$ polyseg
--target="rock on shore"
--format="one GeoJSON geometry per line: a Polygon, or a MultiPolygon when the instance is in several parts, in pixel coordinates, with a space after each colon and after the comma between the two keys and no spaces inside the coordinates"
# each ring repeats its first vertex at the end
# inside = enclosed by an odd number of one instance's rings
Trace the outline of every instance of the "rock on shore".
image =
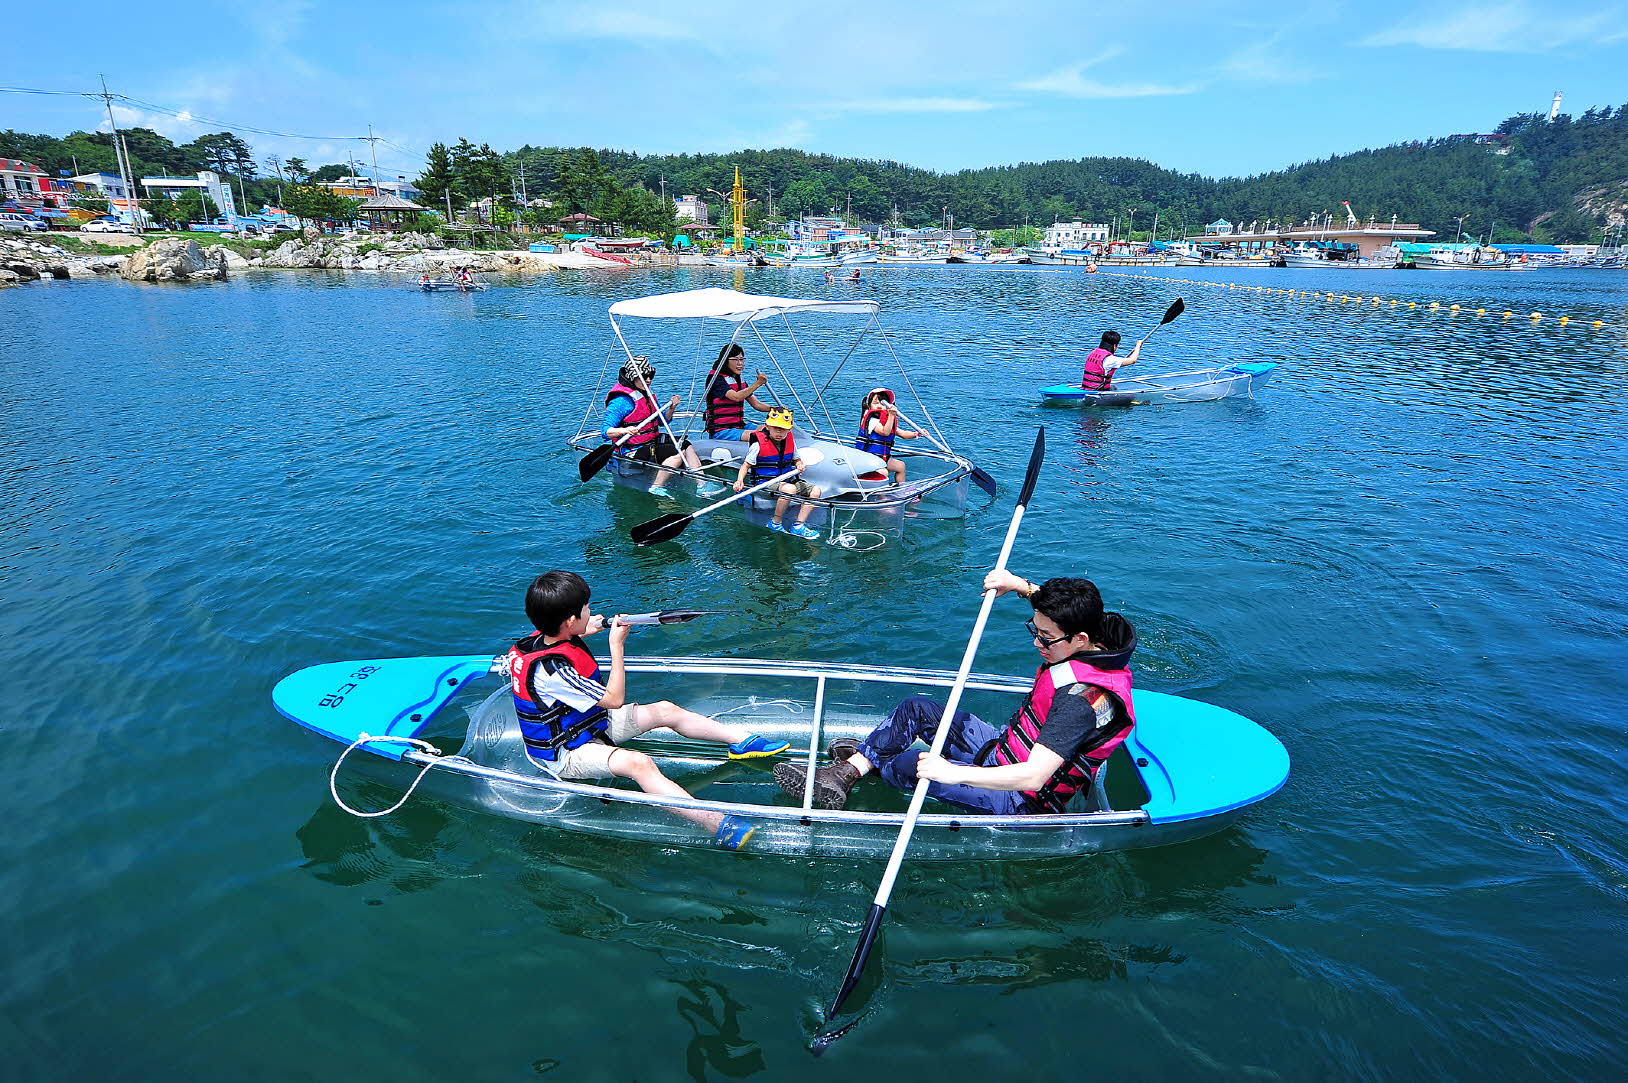
{"type": "Polygon", "coordinates": [[[227,274],[226,250],[213,245],[207,254],[194,240],[167,237],[126,257],[121,273],[126,280],[152,282],[224,279],[227,274]]]}
{"type": "Polygon", "coordinates": [[[307,268],[441,274],[461,266],[473,272],[540,271],[566,267],[609,267],[610,263],[577,253],[534,253],[523,251],[467,251],[448,247],[438,236],[412,233],[381,237],[359,235],[303,237],[286,241],[253,265],[269,268],[307,268]]]}
{"type": "Polygon", "coordinates": [[[6,237],[0,239],[0,287],[46,278],[82,278],[117,271],[125,258],[118,256],[76,256],[47,241],[6,237]]]}

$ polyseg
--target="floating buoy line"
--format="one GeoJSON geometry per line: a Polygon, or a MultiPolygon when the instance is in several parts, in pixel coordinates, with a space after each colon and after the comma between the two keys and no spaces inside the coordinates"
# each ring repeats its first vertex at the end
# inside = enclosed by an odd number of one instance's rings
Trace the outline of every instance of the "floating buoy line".
{"type": "Polygon", "coordinates": [[[1408,301],[1371,294],[1352,294],[1318,290],[1300,290],[1275,287],[1210,281],[1148,274],[1104,271],[1099,269],[1097,273],[1117,277],[1212,287],[1281,296],[1287,299],[1312,299],[1326,303],[1349,304],[1374,308],[1492,317],[1505,321],[1525,321],[1528,326],[1535,326],[1549,319],[1563,328],[1575,324],[1597,330],[1621,330],[1598,319],[1591,320],[1563,315],[1556,318],[1539,311],[1524,312],[1455,303],[1408,301]]]}

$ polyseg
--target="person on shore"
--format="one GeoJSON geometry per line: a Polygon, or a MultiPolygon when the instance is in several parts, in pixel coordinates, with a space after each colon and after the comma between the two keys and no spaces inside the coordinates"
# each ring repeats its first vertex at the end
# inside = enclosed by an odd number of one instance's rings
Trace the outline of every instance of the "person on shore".
{"type": "Polygon", "coordinates": [[[1090,352],[1085,360],[1081,386],[1088,391],[1106,391],[1112,389],[1113,374],[1119,369],[1137,363],[1142,342],[1138,340],[1129,357],[1121,359],[1114,355],[1122,339],[1118,332],[1109,330],[1103,333],[1098,348],[1090,352]]]}
{"type": "MultiPolygon", "coordinates": [[[[749,470],[754,486],[812,464],[796,448],[792,427],[794,420],[791,410],[776,406],[769,411],[764,426],[752,432],[749,449],[741,464],[733,488],[737,493],[746,489],[746,480],[749,470]]],[[[792,496],[819,498],[823,490],[800,476],[774,487],[779,494],[769,526],[771,530],[787,532],[805,539],[819,538],[818,532],[805,524],[815,506],[810,503],[803,503],[793,524],[788,527],[782,523],[792,496]]]]}
{"type": "Polygon", "coordinates": [[[744,351],[740,344],[731,342],[722,348],[709,376],[706,393],[706,429],[709,437],[724,440],[743,440],[747,437],[744,425],[744,406],[748,404],[765,414],[772,408],[755,398],[755,392],[767,383],[767,376],[759,371],[750,385],[743,383],[744,351]]]}
{"type": "MultiPolygon", "coordinates": [[[[918,740],[931,743],[945,705],[921,695],[901,701],[883,722],[859,742],[832,742],[830,762],[814,771],[814,804],[821,809],[841,809],[856,781],[874,772],[895,789],[913,790],[918,778],[930,780],[928,795],[971,811],[998,815],[1061,814],[1075,795],[1087,793],[1103,764],[1135,725],[1130,660],[1136,645],[1135,629],[1120,614],[1104,612],[1098,588],[1086,578],[1054,578],[1038,587],[1002,568],[988,574],[983,588],[1026,597],[1034,611],[1027,625],[1042,662],[1022,705],[1003,730],[960,710],[949,725],[941,756],[911,747],[918,740]]],[[[777,764],[774,777],[785,792],[802,797],[807,779],[807,764],[777,764]]]]}
{"type": "MultiPolygon", "coordinates": [[[[660,463],[649,493],[661,498],[673,499],[673,495],[665,486],[680,463],[696,471],[702,470],[699,456],[686,438],[678,447],[669,431],[668,420],[681,399],[675,393],[659,411],[664,417],[656,418],[658,407],[649,386],[657,372],[646,356],[636,355],[620,368],[617,382],[607,395],[601,437],[609,443],[632,433],[617,453],[639,462],[660,463]]],[[[715,495],[724,491],[720,484],[701,481],[696,492],[703,497],[715,495]]]]}
{"type": "MultiPolygon", "coordinates": [[[[562,779],[629,778],[647,793],[689,798],[685,788],[667,778],[648,755],[620,746],[626,741],[657,728],[669,728],[686,737],[725,744],[730,760],[774,756],[789,747],[786,742],[769,740],[667,702],[627,702],[624,648],[631,626],[590,612],[591,588],[579,574],[555,569],[538,576],[528,587],[524,609],[535,630],[515,643],[508,653],[510,688],[525,750],[532,761],[562,779]],[[605,671],[582,638],[606,629],[611,663],[605,671]]],[[[754,832],[756,825],[739,817],[688,809],[673,811],[713,834],[720,847],[738,850],[754,832]]]]}
{"type": "Polygon", "coordinates": [[[917,439],[923,434],[918,430],[900,428],[900,414],[896,409],[893,392],[886,388],[875,388],[862,399],[861,417],[855,443],[856,449],[875,455],[884,460],[887,468],[893,474],[893,484],[902,484],[906,477],[906,463],[892,456],[895,439],[917,439]]]}

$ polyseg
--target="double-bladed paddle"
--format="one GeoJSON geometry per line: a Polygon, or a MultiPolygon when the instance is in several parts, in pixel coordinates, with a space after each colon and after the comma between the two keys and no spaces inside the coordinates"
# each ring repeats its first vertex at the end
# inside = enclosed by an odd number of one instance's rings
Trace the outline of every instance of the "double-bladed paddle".
{"type": "MultiPolygon", "coordinates": [[[[898,873],[928,791],[929,780],[918,777],[909,806],[846,974],[827,1015],[833,1018],[859,981],[873,947],[898,873]]],[[[931,755],[940,755],[946,740],[949,726],[956,713],[986,624],[997,593],[993,588],[984,591],[982,604],[930,748],[931,755]]],[[[1028,503],[1032,496],[1044,455],[1045,441],[1043,426],[1038,433],[1016,507],[995,565],[996,569],[1005,568],[1028,503]]]]}
{"type": "Polygon", "coordinates": [[[617,622],[624,625],[637,626],[663,625],[688,622],[703,616],[718,615],[713,611],[707,611],[692,609],[673,609],[655,612],[636,614],[624,614],[617,618],[617,622]]]}
{"type": "Polygon", "coordinates": [[[1183,312],[1185,307],[1183,298],[1178,297],[1167,309],[1159,324],[1139,341],[1144,342],[1156,331],[1165,325],[1171,323],[1183,312]]]}
{"type": "Polygon", "coordinates": [[[631,528],[630,535],[636,545],[643,546],[664,542],[677,537],[694,520],[778,483],[790,480],[821,460],[823,456],[813,461],[805,461],[804,465],[748,488],[692,513],[669,513],[639,524],[631,528]]]}
{"type": "Polygon", "coordinates": [[[589,452],[579,463],[579,477],[585,482],[594,476],[609,462],[615,451],[646,426],[659,417],[662,411],[658,410],[650,416],[641,421],[632,430],[618,438],[614,442],[601,444],[589,452]]]}

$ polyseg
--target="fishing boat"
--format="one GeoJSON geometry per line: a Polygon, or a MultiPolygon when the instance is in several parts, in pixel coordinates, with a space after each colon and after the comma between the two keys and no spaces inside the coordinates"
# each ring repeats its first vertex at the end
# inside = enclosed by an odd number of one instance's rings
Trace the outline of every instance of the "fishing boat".
{"type": "Polygon", "coordinates": [[[1278,254],[1286,267],[1353,270],[1362,269],[1398,270],[1402,264],[1402,252],[1394,246],[1386,246],[1376,250],[1371,256],[1361,256],[1357,245],[1345,242],[1312,241],[1296,244],[1278,254]]]}
{"type": "MultiPolygon", "coordinates": [[[[506,657],[478,654],[323,663],[299,670],[281,679],[271,693],[276,710],[300,725],[345,747],[329,780],[338,801],[337,776],[356,767],[373,778],[475,810],[570,831],[665,846],[709,847],[712,838],[674,810],[693,810],[745,817],[758,827],[744,853],[790,857],[875,860],[887,857],[904,820],[904,796],[878,783],[856,790],[857,807],[833,811],[814,808],[811,790],[799,800],[781,793],[764,761],[722,761],[718,747],[657,730],[631,742],[694,796],[688,799],[648,794],[624,784],[560,780],[526,756],[506,677],[506,657]]],[[[1057,815],[987,816],[932,802],[917,822],[910,851],[911,860],[1004,860],[1044,859],[1179,843],[1220,831],[1282,787],[1289,774],[1289,754],[1271,732],[1239,714],[1201,701],[1139,689],[1134,694],[1137,723],[1077,806],[1057,815]]],[[[647,674],[643,688],[793,746],[783,757],[810,762],[835,737],[863,737],[899,698],[954,685],[955,673],[934,670],[780,660],[634,657],[625,662],[628,673],[647,674]]],[[[992,719],[1007,717],[1031,686],[1027,678],[974,673],[961,706],[992,719]]]]}
{"type": "Polygon", "coordinates": [[[947,254],[930,252],[923,248],[908,248],[889,253],[885,252],[878,256],[878,262],[886,264],[919,265],[944,265],[950,260],[947,254]]]}
{"type": "MultiPolygon", "coordinates": [[[[728,325],[731,332],[708,343],[705,331],[684,336],[684,348],[700,351],[689,363],[688,400],[662,428],[677,443],[687,438],[698,454],[701,469],[675,468],[667,489],[700,506],[711,503],[696,490],[733,482],[751,443],[710,438],[704,428],[706,381],[721,345],[737,342],[754,351],[754,363],[779,378],[760,394],[793,409],[798,423],[791,429],[796,446],[811,462],[802,477],[822,490],[821,497],[792,497],[791,518],[805,505],[814,506],[805,524],[830,544],[853,549],[874,549],[899,539],[911,520],[959,518],[965,514],[969,480],[992,493],[995,483],[969,459],[953,450],[915,389],[910,373],[879,324],[880,304],[870,300],[798,299],[751,295],[727,289],[709,288],[617,301],[608,310],[617,347],[607,356],[578,432],[567,441],[577,450],[589,453],[604,443],[599,421],[621,357],[633,357],[621,320],[728,325]],[[853,447],[858,409],[836,407],[845,420],[838,423],[825,394],[843,370],[854,372],[841,387],[855,403],[878,382],[878,369],[859,375],[868,364],[895,368],[902,424],[923,434],[913,441],[899,440],[891,455],[906,464],[908,481],[897,483],[881,458],[853,447]],[[809,353],[795,335],[790,318],[813,315],[858,317],[865,322],[849,343],[840,325],[815,332],[837,358],[824,381],[817,379],[809,353]],[[801,379],[790,374],[787,363],[801,369],[801,379]]],[[[605,468],[617,485],[649,490],[660,467],[617,454],[605,468]]],[[[763,527],[770,522],[778,496],[762,492],[732,502],[748,521],[763,527]]]]}
{"type": "Polygon", "coordinates": [[[1153,375],[1133,376],[1118,370],[1114,376],[1113,387],[1106,391],[1090,391],[1078,384],[1061,384],[1041,388],[1040,393],[1045,404],[1063,406],[1120,406],[1211,401],[1234,397],[1252,397],[1255,391],[1270,379],[1279,366],[1277,362],[1253,362],[1153,375]]]}
{"type": "Polygon", "coordinates": [[[1511,264],[1510,258],[1498,249],[1471,243],[1409,244],[1400,245],[1401,250],[1410,255],[1418,269],[1481,270],[1507,270],[1511,264]]]}

